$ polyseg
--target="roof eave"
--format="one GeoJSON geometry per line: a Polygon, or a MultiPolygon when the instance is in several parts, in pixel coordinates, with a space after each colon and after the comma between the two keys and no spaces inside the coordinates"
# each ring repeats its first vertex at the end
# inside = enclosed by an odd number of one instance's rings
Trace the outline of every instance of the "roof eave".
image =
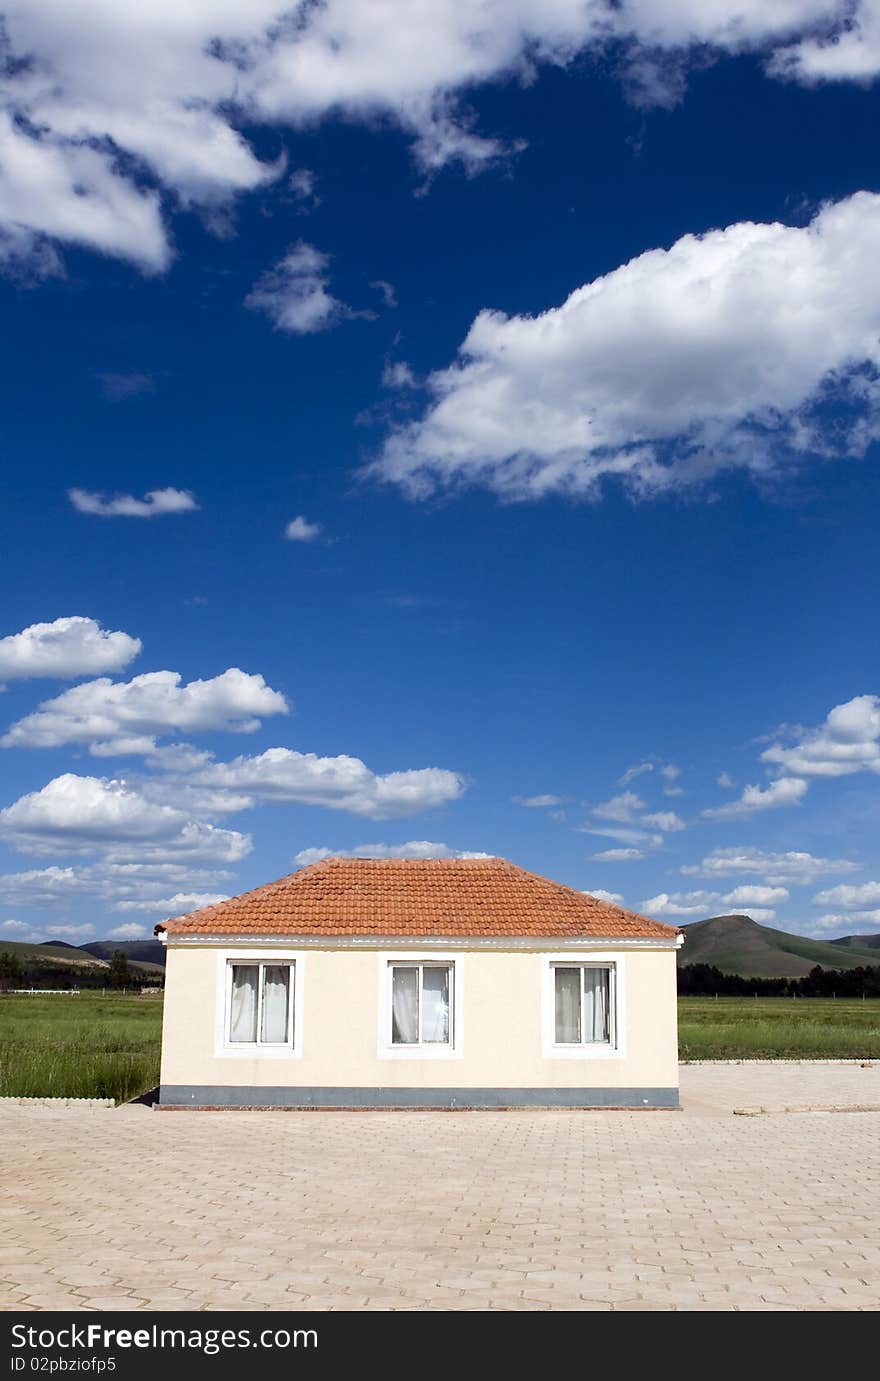
{"type": "Polygon", "coordinates": [[[559,950],[595,949],[645,949],[678,950],[684,938],[676,930],[672,934],[616,935],[496,935],[423,935],[377,934],[351,935],[243,932],[208,932],[172,930],[164,932],[163,943],[168,947],[215,947],[253,946],[287,948],[360,948],[484,949],[559,950]]]}

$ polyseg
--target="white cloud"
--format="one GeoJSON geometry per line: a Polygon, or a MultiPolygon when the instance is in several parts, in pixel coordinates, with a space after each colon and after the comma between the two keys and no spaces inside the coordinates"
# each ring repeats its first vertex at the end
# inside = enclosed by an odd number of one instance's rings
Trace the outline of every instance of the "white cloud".
{"type": "Polygon", "coordinates": [[[627,791],[615,796],[593,808],[593,814],[601,819],[606,819],[623,823],[633,822],[636,813],[644,809],[645,803],[635,792],[627,791]]]}
{"type": "Polygon", "coordinates": [[[722,771],[716,778],[716,784],[723,789],[732,789],[735,787],[735,783],[732,777],[726,771],[722,771]]]}
{"type": "MultiPolygon", "coordinates": [[[[633,791],[627,790],[592,808],[592,823],[579,827],[582,832],[601,835],[615,839],[624,844],[656,848],[663,844],[663,834],[648,831],[677,831],[686,828],[686,824],[674,811],[646,812],[645,802],[633,791]],[[607,825],[601,822],[606,820],[617,823],[607,825]]],[[[647,764],[642,764],[638,769],[631,769],[623,777],[631,779],[631,775],[650,769],[647,764]]]]}
{"type": "Polygon", "coordinates": [[[563,798],[559,796],[547,793],[526,797],[517,796],[513,798],[514,802],[525,808],[539,808],[559,806],[563,802],[563,798]]]}
{"type": "Polygon", "coordinates": [[[299,515],[286,524],[285,537],[289,540],[300,542],[310,542],[316,540],[322,534],[322,526],[318,523],[311,523],[303,515],[299,515]]]}
{"type": "Polygon", "coordinates": [[[0,215],[6,223],[29,230],[38,245],[44,235],[132,260],[148,273],[166,268],[172,256],[156,190],[139,188],[133,174],[147,174],[174,193],[178,203],[215,204],[263,182],[279,170],[261,165],[229,122],[228,110],[236,96],[237,63],[212,55],[212,40],[234,25],[229,37],[254,35],[280,7],[254,1],[218,4],[207,11],[157,0],[132,17],[131,9],[112,0],[89,0],[75,14],[55,0],[10,0],[4,11],[11,58],[31,60],[5,70],[4,112],[0,126],[0,215]],[[10,116],[24,117],[17,125],[10,116]]]}
{"type": "Polygon", "coordinates": [[[332,849],[325,847],[313,847],[300,850],[295,856],[293,861],[299,868],[331,857],[341,857],[391,859],[484,859],[492,856],[484,852],[455,850],[443,843],[420,840],[414,840],[400,845],[375,844],[369,845],[360,845],[350,849],[332,849]]]}
{"type": "Polygon", "coordinates": [[[860,884],[842,884],[818,893],[813,899],[813,904],[840,907],[851,909],[859,909],[871,907],[875,904],[880,905],[880,882],[873,881],[860,884]]]}
{"type": "Polygon", "coordinates": [[[241,756],[229,762],[215,763],[196,772],[189,780],[195,785],[239,794],[257,801],[279,801],[339,809],[378,820],[405,816],[432,809],[458,798],[465,789],[464,779],[457,773],[441,768],[414,769],[376,775],[360,759],[350,756],[324,757],[278,747],[253,757],[241,756]]]}
{"type": "Polygon", "coordinates": [[[753,920],[758,923],[765,924],[774,920],[776,916],[776,910],[772,908],[765,908],[750,906],[745,909],[745,913],[753,920]]]}
{"type": "Polygon", "coordinates": [[[536,499],[551,493],[598,498],[603,480],[615,477],[641,498],[699,485],[725,469],[739,468],[765,477],[808,455],[860,455],[880,428],[880,392],[872,377],[880,363],[880,290],[872,291],[872,269],[880,244],[880,195],[861,193],[821,209],[807,227],[745,223],[678,240],[669,250],[655,249],[573,292],[563,304],[534,317],[483,309],[472,324],[455,363],[428,379],[429,404],[422,418],[395,429],[366,473],[401,486],[413,497],[463,485],[481,485],[510,500],[536,499]],[[845,396],[854,416],[850,425],[824,423],[820,404],[831,396],[845,396]]]}
{"type": "Polygon", "coordinates": [[[183,811],[148,800],[122,781],[66,774],[56,777],[40,790],[28,793],[0,812],[0,833],[17,850],[39,854],[63,849],[74,853],[106,851],[108,861],[126,861],[134,853],[137,861],[209,858],[218,861],[235,861],[250,850],[249,837],[189,819],[183,811]]]}
{"type": "Polygon", "coordinates": [[[791,851],[779,853],[767,852],[748,846],[715,849],[697,864],[683,866],[680,871],[684,875],[712,878],[730,877],[739,874],[763,876],[770,885],[782,884],[807,885],[829,874],[847,874],[858,870],[861,865],[847,859],[830,859],[813,856],[807,852],[791,851]]]}
{"type": "Polygon", "coordinates": [[[762,760],[773,764],[778,770],[801,777],[838,777],[866,770],[880,774],[880,697],[866,694],[858,696],[833,708],[822,725],[817,728],[798,731],[798,742],[790,748],[774,743],[762,753],[762,760]]]}
{"type": "Polygon", "coordinates": [[[60,256],[49,242],[22,227],[8,223],[0,225],[0,272],[17,282],[29,286],[34,286],[51,277],[63,277],[65,270],[60,256]]]}
{"type": "Polygon", "coordinates": [[[676,783],[681,774],[681,768],[674,764],[666,764],[659,769],[666,782],[664,789],[664,794],[668,797],[680,796],[685,794],[683,788],[676,783]]]}
{"type": "Polygon", "coordinates": [[[636,848],[612,848],[592,855],[593,860],[607,862],[627,862],[643,859],[647,856],[644,851],[636,848]]]}
{"type": "Polygon", "coordinates": [[[386,388],[405,389],[416,388],[418,384],[415,374],[410,365],[403,361],[386,361],[382,374],[382,383],[386,388]]]}
{"type": "MultiPolygon", "coordinates": [[[[142,911],[164,918],[180,915],[228,900],[230,895],[226,893],[177,893],[170,897],[154,899],[129,899],[121,900],[116,903],[116,909],[120,911],[142,911]]],[[[136,925],[129,928],[136,930],[142,929],[136,925]]],[[[120,931],[127,928],[120,926],[120,931]]]]}
{"type": "Polygon", "coordinates": [[[695,891],[697,892],[671,893],[662,892],[641,902],[639,911],[651,916],[665,916],[680,917],[705,916],[719,899],[719,894],[711,892],[695,891]]]}
{"type": "Polygon", "coordinates": [[[95,933],[95,926],[90,923],[55,924],[45,927],[47,936],[64,938],[68,940],[87,939],[95,933]]]}
{"type": "Polygon", "coordinates": [[[210,751],[196,748],[193,744],[185,742],[177,742],[156,747],[148,754],[147,761],[150,768],[157,771],[169,773],[179,773],[193,772],[213,761],[213,755],[210,751]]]}
{"type": "Polygon", "coordinates": [[[141,841],[117,844],[105,854],[106,861],[119,865],[132,862],[143,864],[175,862],[182,863],[237,863],[250,853],[252,848],[252,836],[233,830],[220,828],[208,822],[194,820],[186,823],[176,837],[151,843],[141,841]]]}
{"type": "MultiPolygon", "coordinates": [[[[744,905],[749,917],[760,924],[773,920],[776,914],[775,909],[752,904],[760,900],[759,893],[785,892],[781,889],[743,887],[727,895],[711,891],[700,891],[669,893],[663,892],[642,902],[640,909],[648,915],[684,918],[707,918],[712,914],[718,914],[721,905],[744,905]],[[750,897],[742,894],[755,894],[750,897]]],[[[783,897],[789,897],[786,891],[783,897]]]]}
{"type": "Polygon", "coordinates": [[[875,0],[854,0],[851,4],[832,6],[830,22],[824,25],[819,36],[809,36],[777,51],[770,63],[770,73],[797,80],[808,85],[829,81],[851,80],[866,83],[880,74],[880,11],[875,0]]]}
{"type": "Polygon", "coordinates": [[[721,899],[725,904],[732,905],[759,906],[773,906],[785,903],[789,900],[790,895],[786,887],[759,885],[741,885],[724,895],[721,899]]]}
{"type": "Polygon", "coordinates": [[[132,922],[128,922],[116,927],[107,932],[107,939],[133,940],[148,937],[150,933],[146,927],[138,923],[132,922]]]}
{"type": "Polygon", "coordinates": [[[155,379],[147,373],[132,370],[119,372],[115,371],[102,371],[98,376],[104,395],[109,401],[118,402],[155,392],[155,379]]]}
{"type": "Polygon", "coordinates": [[[199,505],[193,494],[188,491],[168,487],[147,492],[142,499],[124,494],[109,496],[102,493],[73,488],[67,492],[73,507],[82,513],[104,517],[113,517],[117,516],[145,518],[196,511],[199,505]]]}
{"type": "Polygon", "coordinates": [[[44,906],[65,903],[71,896],[84,891],[98,891],[98,885],[94,882],[91,887],[84,885],[74,868],[53,866],[11,874],[0,875],[0,898],[7,903],[31,906],[44,906]]]}
{"type": "MultiPolygon", "coordinates": [[[[455,158],[474,172],[506,150],[498,141],[480,134],[458,98],[482,83],[511,78],[526,84],[540,65],[566,67],[586,52],[607,61],[609,44],[632,99],[668,104],[680,95],[692,50],[701,65],[716,51],[758,50],[770,58],[770,71],[788,80],[866,79],[880,68],[880,29],[873,0],[712,0],[651,0],[516,0],[381,0],[379,7],[354,0],[332,0],[293,9],[283,0],[217,0],[213,5],[182,5],[171,0],[154,0],[136,10],[118,0],[84,0],[74,8],[54,0],[8,0],[4,8],[8,46],[0,143],[0,215],[19,251],[47,264],[45,236],[129,258],[148,271],[164,268],[171,253],[160,209],[160,188],[166,207],[198,205],[215,209],[280,175],[284,162],[262,163],[238,126],[303,129],[330,115],[381,127],[391,118],[413,138],[416,156],[428,172],[455,158]]],[[[291,174],[293,192],[313,196],[305,168],[291,174]]]]}
{"type": "Polygon", "coordinates": [[[739,799],[720,807],[705,810],[701,813],[706,819],[722,820],[745,817],[762,810],[800,804],[808,788],[808,783],[801,778],[785,777],[772,782],[765,788],[755,785],[749,785],[745,787],[739,799]]]}
{"type": "Polygon", "coordinates": [[[59,618],[50,623],[33,624],[18,633],[0,639],[0,680],[45,677],[66,679],[122,670],[142,649],[141,641],[121,631],[105,631],[95,619],[79,616],[59,618]]]}
{"type": "Polygon", "coordinates": [[[662,811],[646,814],[641,817],[644,823],[663,832],[677,832],[683,830],[687,827],[685,821],[673,811],[662,811]]]}
{"type": "Polygon", "coordinates": [[[306,848],[299,851],[293,858],[293,863],[299,867],[304,867],[314,863],[320,862],[327,858],[337,856],[336,851],[327,847],[320,847],[316,846],[306,848]]]}
{"type": "Polygon", "coordinates": [[[15,258],[21,263],[37,266],[37,274],[60,271],[58,257],[46,259],[45,236],[130,260],[147,273],[163,271],[172,257],[161,222],[160,200],[155,191],[138,189],[132,182],[118,175],[113,154],[78,143],[58,143],[42,133],[32,133],[14,122],[8,109],[0,110],[0,226],[7,228],[15,258]]]}
{"type": "Polygon", "coordinates": [[[577,831],[615,840],[621,843],[657,848],[663,844],[663,836],[659,834],[650,834],[643,829],[625,826],[599,825],[594,827],[588,825],[574,827],[577,831]]]}
{"type": "Polygon", "coordinates": [[[316,193],[317,177],[313,170],[305,168],[292,170],[288,179],[288,185],[298,201],[307,203],[310,209],[320,204],[320,198],[316,193]]]}
{"type": "Polygon", "coordinates": [[[180,812],[168,806],[152,804],[121,782],[66,773],[52,780],[41,790],[26,794],[0,812],[0,832],[14,839],[37,837],[65,838],[82,844],[97,841],[168,838],[178,833],[183,819],[180,812]]]}
{"type": "Polygon", "coordinates": [[[880,909],[839,914],[835,913],[826,914],[818,918],[814,924],[816,928],[824,930],[841,930],[848,934],[865,934],[875,932],[880,928],[880,909]]]}
{"type": "Polygon", "coordinates": [[[389,309],[397,308],[398,304],[394,285],[386,280],[380,279],[371,281],[370,286],[379,294],[383,306],[389,309]]]}
{"type": "Polygon", "coordinates": [[[622,905],[624,901],[623,895],[615,892],[607,891],[601,888],[595,889],[584,889],[585,894],[610,903],[618,905],[622,905]]]}
{"type": "Polygon", "coordinates": [[[213,868],[207,869],[188,861],[169,862],[165,861],[109,862],[103,859],[96,863],[61,867],[54,865],[0,876],[0,897],[4,904],[21,905],[43,909],[68,906],[75,897],[87,896],[111,905],[127,900],[143,901],[168,895],[170,889],[195,891],[210,889],[215,892],[232,876],[227,870],[213,868]]]}
{"type": "Polygon", "coordinates": [[[342,319],[356,314],[328,292],[327,266],[330,257],[305,242],[301,241],[291,247],[280,262],[261,276],[245,299],[245,306],[267,314],[277,329],[296,334],[308,334],[327,329],[342,319]]]}
{"type": "Polygon", "coordinates": [[[645,761],[638,764],[633,765],[625,771],[619,779],[619,784],[623,786],[627,785],[633,780],[644,774],[653,772],[654,768],[653,762],[649,761],[645,761]]]}
{"type": "Polygon", "coordinates": [[[18,943],[40,943],[43,939],[43,932],[28,924],[15,920],[11,920],[0,924],[0,931],[7,930],[6,939],[18,943]]]}
{"type": "Polygon", "coordinates": [[[103,756],[127,753],[152,753],[156,734],[216,730],[247,734],[260,728],[261,716],[288,713],[286,697],[270,688],[261,675],[250,675],[234,667],[216,677],[181,685],[180,674],[169,671],[145,673],[127,682],[111,682],[107,677],[84,683],[40,704],[39,709],[15,723],[0,741],[1,746],[49,748],[69,743],[89,743],[92,755],[103,756]]]}

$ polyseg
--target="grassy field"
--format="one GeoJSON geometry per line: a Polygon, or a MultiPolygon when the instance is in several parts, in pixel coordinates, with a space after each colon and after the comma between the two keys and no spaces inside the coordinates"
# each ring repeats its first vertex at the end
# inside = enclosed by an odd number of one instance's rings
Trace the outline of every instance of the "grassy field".
{"type": "MultiPolygon", "coordinates": [[[[49,1097],[109,1097],[121,1103],[158,1084],[162,1004],[159,998],[131,996],[102,996],[86,992],[76,996],[37,997],[0,995],[0,1096],[49,1097]]],[[[770,1058],[880,1058],[880,1001],[809,999],[683,998],[679,1000],[679,1042],[681,1059],[770,1058]]]]}
{"type": "Polygon", "coordinates": [[[875,1000],[721,997],[717,999],[686,997],[679,999],[679,1049],[682,1060],[742,1058],[880,1058],[880,1001],[875,1000]]]}
{"type": "Polygon", "coordinates": [[[37,1097],[107,1097],[123,1102],[158,1084],[162,1004],[160,997],[108,996],[84,992],[78,995],[38,996],[0,995],[0,1096],[37,1097]]]}

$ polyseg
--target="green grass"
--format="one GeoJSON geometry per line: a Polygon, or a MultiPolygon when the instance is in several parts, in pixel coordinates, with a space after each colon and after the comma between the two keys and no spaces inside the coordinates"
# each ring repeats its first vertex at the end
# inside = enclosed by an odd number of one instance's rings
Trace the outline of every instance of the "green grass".
{"type": "MultiPolygon", "coordinates": [[[[0,1096],[39,1097],[109,1097],[121,1103],[158,1084],[162,1005],[160,997],[80,995],[36,997],[0,995],[0,1096]]],[[[880,1058],[880,1000],[685,998],[679,999],[679,1045],[682,1059],[771,1058],[880,1058]]]]}
{"type": "Polygon", "coordinates": [[[754,1058],[880,1058],[880,1001],[851,999],[803,999],[730,997],[710,998],[684,997],[679,999],[679,1049],[682,1060],[754,1058]]]}
{"type": "Polygon", "coordinates": [[[77,995],[37,996],[0,995],[0,1096],[35,1097],[101,1097],[123,1102],[158,1084],[162,999],[154,997],[100,995],[86,992],[77,995]]]}

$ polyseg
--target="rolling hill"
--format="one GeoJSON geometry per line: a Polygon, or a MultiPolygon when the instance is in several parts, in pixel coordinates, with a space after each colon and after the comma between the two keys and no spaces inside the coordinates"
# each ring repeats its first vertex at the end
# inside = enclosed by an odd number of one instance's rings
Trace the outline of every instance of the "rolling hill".
{"type": "MultiPolygon", "coordinates": [[[[100,942],[94,948],[78,947],[63,941],[29,942],[0,939],[0,987],[65,989],[103,989],[107,987],[111,968],[110,958],[114,950],[123,946],[110,942],[100,942]]],[[[131,986],[161,986],[164,975],[164,965],[127,957],[131,986]]]]}
{"type": "MultiPolygon", "coordinates": [[[[851,949],[880,951],[880,934],[871,934],[867,935],[852,935],[833,939],[830,943],[835,946],[851,949]]],[[[880,963],[880,953],[875,956],[875,962],[880,963]]]]}
{"type": "Polygon", "coordinates": [[[129,967],[153,971],[165,969],[165,947],[158,940],[146,940],[118,941],[105,940],[90,942],[81,948],[102,961],[109,961],[114,951],[120,950],[125,954],[129,967]]]}
{"type": "Polygon", "coordinates": [[[82,949],[63,942],[31,942],[9,941],[0,939],[0,951],[15,955],[22,962],[30,961],[74,968],[90,967],[95,968],[109,968],[108,962],[82,949]]]}
{"type": "Polygon", "coordinates": [[[817,964],[826,969],[848,969],[880,963],[878,948],[867,943],[862,950],[856,944],[880,937],[846,937],[840,942],[816,940],[760,925],[746,915],[735,914],[713,917],[683,926],[685,942],[678,954],[679,965],[701,963],[712,965],[725,973],[738,974],[744,977],[791,978],[804,976],[817,964]]]}

